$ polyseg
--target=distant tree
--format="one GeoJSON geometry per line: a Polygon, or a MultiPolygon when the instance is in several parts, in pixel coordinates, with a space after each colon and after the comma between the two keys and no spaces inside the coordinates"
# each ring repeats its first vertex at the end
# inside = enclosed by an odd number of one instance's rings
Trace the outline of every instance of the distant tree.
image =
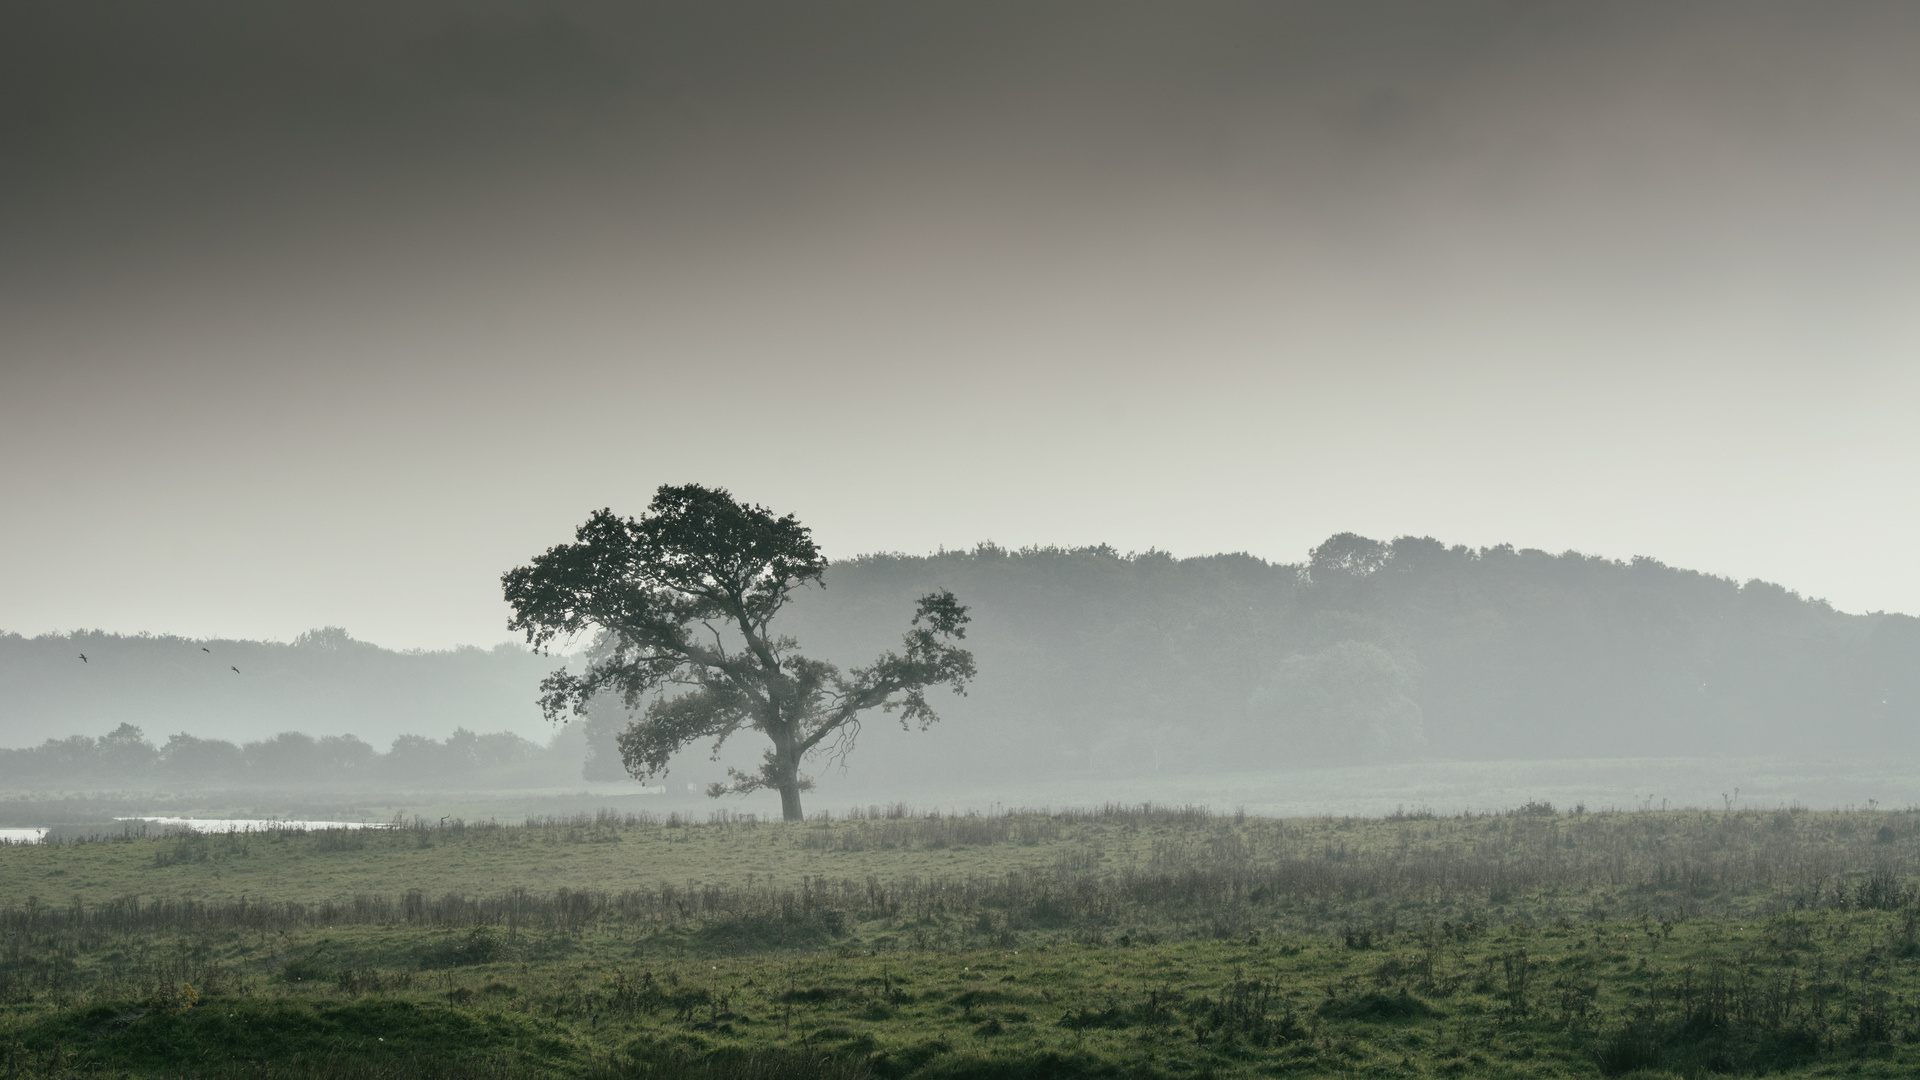
{"type": "Polygon", "coordinates": [[[464,727],[459,727],[446,739],[442,753],[444,768],[461,775],[470,774],[480,765],[479,752],[479,735],[464,727]]]}
{"type": "Polygon", "coordinates": [[[473,781],[477,774],[485,770],[495,771],[491,782],[498,782],[500,771],[513,770],[524,772],[537,764],[546,752],[543,748],[515,734],[504,732],[481,735],[461,726],[443,742],[416,735],[398,736],[380,763],[388,780],[412,785],[443,786],[473,781]]]}
{"type": "Polygon", "coordinates": [[[1338,580],[1365,577],[1384,567],[1395,555],[1391,545],[1349,532],[1334,535],[1310,552],[1308,575],[1314,584],[1329,584],[1338,580]]]}
{"type": "Polygon", "coordinates": [[[241,748],[246,770],[252,779],[271,783],[311,782],[324,776],[322,760],[315,738],[302,732],[280,732],[271,739],[246,743],[241,748]]]}
{"type": "Polygon", "coordinates": [[[344,628],[336,626],[328,626],[309,630],[297,635],[291,644],[296,648],[305,648],[331,652],[339,652],[355,649],[366,651],[373,650],[377,647],[353,639],[344,628]]]}
{"type": "Polygon", "coordinates": [[[772,621],[796,590],[820,581],[829,563],[794,516],[776,517],[764,507],[738,502],[724,489],[662,485],[643,517],[622,519],[603,509],[576,530],[576,543],[556,547],[502,576],[504,595],[515,612],[509,626],[542,650],[558,635],[603,630],[605,652],[577,676],[562,668],[543,681],[541,704],[550,721],[581,714],[599,693],[618,692],[630,710],[646,709],[618,738],[622,762],[637,779],[664,773],[673,754],[691,742],[711,738],[716,746],[745,727],[760,731],[771,743],[756,774],[729,769],[731,783],[709,785],[710,796],[772,788],[779,792],[785,820],[802,819],[801,792],[812,785],[800,772],[802,760],[822,751],[843,757],[853,746],[862,713],[876,708],[925,727],[938,720],[925,691],[942,684],[961,694],[975,673],[972,655],[957,645],[969,616],[949,590],[921,596],[901,653],[887,652],[868,665],[848,671],[799,655],[794,639],[773,634],[772,621]]]}
{"type": "Polygon", "coordinates": [[[70,781],[90,775],[98,755],[96,740],[85,735],[74,735],[63,739],[49,739],[32,751],[39,759],[38,764],[44,775],[70,781]]]}
{"type": "Polygon", "coordinates": [[[101,775],[127,781],[142,776],[151,768],[158,757],[158,750],[145,737],[141,727],[123,722],[111,732],[99,738],[96,748],[96,764],[101,775]]]}
{"type": "Polygon", "coordinates": [[[147,778],[160,753],[137,726],[122,722],[115,730],[96,739],[81,735],[46,740],[41,746],[27,750],[10,751],[0,779],[27,785],[58,783],[98,785],[105,781],[120,783],[135,782],[147,778]]]}
{"type": "Polygon", "coordinates": [[[194,737],[183,732],[170,736],[159,752],[159,772],[168,779],[176,781],[238,780],[243,767],[242,750],[232,742],[194,737]]]}
{"type": "Polygon", "coordinates": [[[444,745],[426,737],[415,735],[402,735],[395,738],[381,763],[388,780],[418,784],[433,784],[443,778],[446,754],[444,745]]]}
{"type": "Polygon", "coordinates": [[[370,744],[351,734],[320,737],[315,743],[316,767],[322,776],[333,779],[353,779],[367,777],[378,753],[370,744]]]}
{"type": "Polygon", "coordinates": [[[534,761],[541,755],[543,748],[528,740],[510,732],[499,732],[477,736],[474,747],[474,757],[479,768],[494,770],[520,768],[534,761]]]}

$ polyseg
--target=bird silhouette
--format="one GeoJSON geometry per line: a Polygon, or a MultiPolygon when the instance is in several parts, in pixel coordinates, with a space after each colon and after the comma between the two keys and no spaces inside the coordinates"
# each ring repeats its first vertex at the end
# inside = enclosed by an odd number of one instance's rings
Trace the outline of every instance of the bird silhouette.
{"type": "Polygon", "coordinates": [[[79,658],[85,663],[90,663],[87,658],[85,654],[79,654],[79,658]]]}
{"type": "Polygon", "coordinates": [[[205,652],[210,653],[210,649],[206,647],[202,647],[202,651],[205,652]]]}
{"type": "Polygon", "coordinates": [[[230,667],[236,674],[240,673],[239,669],[235,666],[230,667]]]}

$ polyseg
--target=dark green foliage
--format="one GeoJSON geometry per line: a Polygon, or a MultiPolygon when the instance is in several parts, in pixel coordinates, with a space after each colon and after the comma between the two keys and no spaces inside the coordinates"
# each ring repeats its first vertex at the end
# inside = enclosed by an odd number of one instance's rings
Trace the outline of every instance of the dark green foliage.
{"type": "Polygon", "coordinates": [[[703,924],[691,933],[689,942],[717,954],[733,955],[782,949],[812,949],[826,946],[846,933],[845,913],[834,909],[813,910],[781,905],[775,910],[741,911],[703,924]]]}
{"type": "MultiPolygon", "coordinates": [[[[1196,1037],[1202,1039],[1222,1035],[1237,1038],[1257,1047],[1269,1047],[1303,1038],[1307,1033],[1292,1007],[1283,1003],[1283,988],[1275,981],[1244,978],[1237,971],[1234,978],[1217,997],[1202,997],[1188,1009],[1196,1037]]],[[[1164,991],[1150,991],[1141,1017],[1147,1022],[1165,1023],[1160,999],[1164,991]]]]}
{"type": "Polygon", "coordinates": [[[1377,991],[1370,991],[1355,997],[1332,997],[1321,1004],[1316,1011],[1327,1018],[1377,1023],[1401,1022],[1435,1016],[1437,1012],[1427,1003],[1403,991],[1390,994],[1377,991]]]}
{"type": "Polygon", "coordinates": [[[307,1003],[287,999],[212,998],[186,1013],[170,1014],[133,1002],[110,1003],[54,1014],[20,1029],[15,1037],[22,1054],[44,1056],[61,1047],[70,1066],[155,1072],[231,1069],[263,1061],[293,1072],[304,1066],[321,1071],[337,1065],[400,1066],[430,1060],[451,1071],[456,1064],[471,1068],[482,1062],[533,1064],[566,1056],[568,1049],[523,1019],[404,1000],[378,999],[307,1003]]]}
{"type": "Polygon", "coordinates": [[[336,979],[336,973],[323,951],[317,949],[306,954],[289,960],[281,970],[278,977],[284,982],[291,983],[332,981],[336,979]]]}
{"type": "Polygon", "coordinates": [[[1110,1001],[1104,1008],[1094,1008],[1083,1006],[1070,1010],[1057,1021],[1060,1027],[1078,1031],[1093,1029],[1125,1029],[1133,1026],[1136,1019],[1131,1008],[1110,1001]]]}
{"type": "Polygon", "coordinates": [[[542,682],[541,707],[550,721],[585,715],[595,697],[615,698],[638,715],[615,739],[629,773],[642,779],[664,773],[674,756],[691,743],[711,740],[716,752],[730,735],[757,730],[770,744],[757,771],[728,770],[730,783],[709,785],[709,795],[777,789],[786,821],[802,820],[800,793],[812,784],[799,770],[803,761],[822,754],[844,759],[858,733],[860,714],[878,710],[925,729],[938,719],[925,694],[942,684],[962,695],[975,672],[971,654],[956,646],[970,617],[948,589],[919,596],[902,647],[848,670],[799,654],[793,637],[773,631],[773,621],[797,592],[818,584],[828,565],[809,533],[791,514],[777,518],[764,507],[738,502],[727,491],[694,485],[662,485],[642,517],[621,519],[608,510],[598,511],[576,530],[575,543],[556,546],[502,576],[503,593],[513,609],[511,624],[536,650],[591,629],[598,635],[585,672],[557,669],[542,682]]]}
{"type": "Polygon", "coordinates": [[[1125,1076],[1147,1078],[1158,1076],[1158,1070],[1142,1070],[1091,1055],[1050,1051],[1030,1056],[991,1055],[978,1053],[966,1053],[938,1058],[922,1069],[911,1074],[918,1080],[1076,1080],[1125,1076]]]}
{"type": "Polygon", "coordinates": [[[878,1074],[862,1058],[822,1053],[818,1051],[768,1048],[751,1050],[730,1049],[704,1055],[670,1052],[653,1057],[643,1050],[621,1065],[609,1070],[608,1080],[615,1076],[633,1077],[637,1080],[780,1080],[862,1080],[878,1074]]]}
{"type": "Polygon", "coordinates": [[[462,934],[444,933],[418,953],[418,966],[423,969],[447,968],[489,963],[501,956],[502,947],[497,934],[488,926],[476,926],[462,934]]]}
{"type": "Polygon", "coordinates": [[[1849,1032],[1844,1020],[1828,1014],[1824,992],[1787,975],[1763,980],[1716,962],[1703,972],[1687,969],[1675,985],[1650,985],[1644,1003],[1601,1033],[1593,1057],[1606,1074],[1618,1075],[1642,1069],[1663,1069],[1694,1076],[1702,1072],[1760,1074],[1787,1069],[1815,1060],[1827,1046],[1850,1039],[1856,1043],[1884,1042],[1892,1033],[1884,1012],[1864,1004],[1849,1032]],[[1868,1038],[1859,1038],[1864,1019],[1868,1038]]]}

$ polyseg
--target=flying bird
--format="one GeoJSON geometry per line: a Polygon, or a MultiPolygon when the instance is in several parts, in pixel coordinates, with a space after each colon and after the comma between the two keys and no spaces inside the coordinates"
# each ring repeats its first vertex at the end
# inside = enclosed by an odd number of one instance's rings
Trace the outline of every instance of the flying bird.
{"type": "Polygon", "coordinates": [[[210,654],[210,650],[206,647],[202,647],[202,651],[210,654]]]}
{"type": "Polygon", "coordinates": [[[240,673],[239,669],[235,666],[230,666],[232,671],[233,671],[237,674],[240,673]]]}
{"type": "Polygon", "coordinates": [[[90,663],[90,662],[84,653],[83,654],[79,654],[79,658],[85,663],[90,663]]]}

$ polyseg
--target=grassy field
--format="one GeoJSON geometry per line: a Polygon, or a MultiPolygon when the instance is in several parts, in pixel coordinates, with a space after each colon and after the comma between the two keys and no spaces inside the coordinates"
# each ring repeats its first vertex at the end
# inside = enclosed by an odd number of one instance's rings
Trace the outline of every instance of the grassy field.
{"type": "Polygon", "coordinates": [[[1277,819],[1134,807],[1076,814],[924,817],[898,811],[790,826],[734,818],[697,823],[611,815],[501,825],[448,822],[389,831],[147,837],[0,849],[0,1076],[1340,1076],[1913,1075],[1920,1070],[1920,910],[1911,876],[1920,846],[1920,813],[1783,811],[1560,813],[1539,805],[1494,816],[1277,819]]]}
{"type": "MultiPolygon", "coordinates": [[[[1602,810],[1695,806],[1840,808],[1920,805],[1920,759],[1890,755],[1873,758],[1640,758],[1567,760],[1410,762],[1203,775],[1061,775],[1050,780],[1044,797],[1054,806],[1098,805],[1124,790],[1128,801],[1244,810],[1263,817],[1341,816],[1376,817],[1419,808],[1445,814],[1499,812],[1537,802],[1602,810]]],[[[0,826],[90,825],[109,828],[117,815],[166,815],[221,818],[273,817],[368,821],[454,818],[507,821],[600,812],[708,815],[717,804],[676,781],[656,794],[641,794],[633,783],[581,783],[545,790],[430,788],[402,792],[377,785],[222,789],[216,788],[0,793],[0,826]]],[[[1036,796],[1031,784],[968,775],[946,777],[915,787],[919,809],[1031,807],[1036,796]]],[[[837,809],[900,798],[899,778],[863,769],[825,771],[807,805],[837,809]]],[[[779,816],[777,795],[727,798],[726,807],[779,816]]]]}

